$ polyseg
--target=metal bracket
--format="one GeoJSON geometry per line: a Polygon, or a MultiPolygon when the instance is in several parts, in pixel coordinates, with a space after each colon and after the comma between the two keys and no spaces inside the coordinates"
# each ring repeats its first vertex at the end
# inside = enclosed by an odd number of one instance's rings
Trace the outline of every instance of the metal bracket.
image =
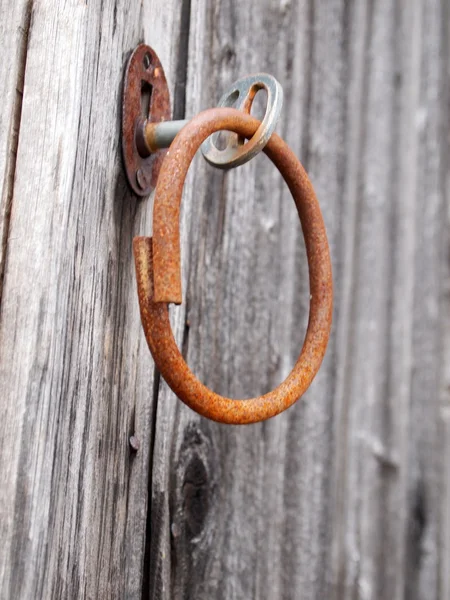
{"type": "MultiPolygon", "coordinates": [[[[158,57],[152,48],[141,43],[132,54],[127,65],[123,95],[122,142],[125,169],[128,181],[134,192],[140,196],[148,196],[156,185],[160,168],[167,148],[188,121],[170,121],[170,96],[164,72],[158,57]]],[[[256,93],[263,88],[267,94],[266,112],[260,125],[250,140],[246,141],[232,132],[227,133],[225,149],[220,149],[215,145],[216,135],[206,140],[202,147],[203,155],[208,162],[218,168],[231,168],[244,164],[261,151],[271,138],[281,111],[283,100],[283,90],[278,81],[271,75],[264,73],[259,73],[241,78],[228,89],[219,101],[219,107],[234,107],[249,115],[256,93]]]]}
{"type": "Polygon", "coordinates": [[[159,172],[166,150],[162,149],[150,154],[139,136],[145,122],[157,123],[171,119],[170,96],[165,74],[158,56],[151,47],[141,44],[135,49],[130,58],[126,70],[123,94],[122,121],[122,147],[124,164],[128,182],[135,193],[140,196],[148,196],[156,184],[159,172]]]}

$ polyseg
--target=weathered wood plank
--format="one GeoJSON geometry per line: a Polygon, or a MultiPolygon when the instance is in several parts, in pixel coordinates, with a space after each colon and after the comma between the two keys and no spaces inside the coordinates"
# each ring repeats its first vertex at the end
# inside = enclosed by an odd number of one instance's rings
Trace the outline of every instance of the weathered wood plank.
{"type": "MultiPolygon", "coordinates": [[[[441,338],[440,361],[442,371],[440,379],[440,420],[439,435],[440,439],[438,469],[439,517],[440,528],[439,539],[439,582],[440,598],[450,597],[450,448],[450,262],[449,258],[450,240],[450,176],[447,168],[450,163],[450,140],[444,138],[442,162],[441,163],[443,181],[442,185],[445,192],[445,212],[443,216],[443,238],[441,251],[443,255],[441,272],[442,282],[440,286],[442,294],[440,308],[441,319],[439,326],[441,338]]],[[[443,8],[441,25],[443,33],[442,64],[443,81],[442,100],[449,97],[450,91],[450,8],[447,3],[443,8]]],[[[450,120],[443,103],[443,128],[448,127],[450,120]]]]}
{"type": "MultiPolygon", "coordinates": [[[[160,535],[153,540],[154,562],[150,567],[153,595],[162,598],[405,598],[412,592],[413,553],[422,546],[419,539],[411,547],[415,468],[425,460],[430,480],[423,484],[433,498],[437,490],[437,402],[423,405],[424,389],[437,400],[439,387],[438,315],[434,313],[431,331],[414,333],[425,307],[419,293],[424,264],[429,264],[432,302],[439,302],[439,286],[434,285],[443,259],[435,252],[442,242],[442,213],[430,212],[431,255],[421,259],[422,199],[430,194],[442,208],[444,140],[433,125],[426,148],[421,151],[423,103],[434,124],[449,111],[443,106],[444,76],[439,54],[447,41],[443,26],[445,2],[434,0],[427,3],[357,2],[228,2],[209,3],[192,1],[187,104],[188,115],[212,104],[229,82],[246,72],[268,70],[280,78],[287,92],[282,132],[308,168],[324,211],[334,260],[336,300],[334,333],[323,368],[304,402],[271,422],[239,429],[207,423],[179,404],[163,382],[160,387],[152,483],[153,517],[160,535]],[[421,405],[427,416],[416,428],[415,353],[429,339],[432,344],[433,382],[424,364],[421,405]],[[424,152],[435,169],[427,179],[422,176],[424,152]]],[[[290,200],[270,166],[262,158],[230,174],[216,173],[200,163],[194,166],[187,185],[182,214],[185,305],[172,313],[178,339],[195,373],[216,391],[241,398],[268,390],[288,372],[301,345],[308,308],[307,269],[300,232],[290,200]]],[[[436,502],[427,509],[427,538],[430,550],[416,574],[430,587],[421,584],[412,597],[441,598],[436,585],[439,564],[436,502]]]]}
{"type": "Polygon", "coordinates": [[[336,499],[340,511],[334,516],[338,533],[334,553],[335,559],[336,597],[404,598],[404,572],[407,463],[411,361],[412,315],[412,290],[414,271],[415,172],[417,161],[417,138],[415,126],[420,72],[420,15],[417,2],[401,8],[389,2],[362,3],[353,25],[356,35],[361,25],[365,24],[360,50],[363,57],[359,74],[360,104],[356,107],[358,123],[353,133],[360,142],[356,149],[356,170],[347,181],[353,189],[355,240],[351,256],[350,273],[344,262],[343,278],[350,277],[351,294],[342,342],[348,349],[337,369],[343,379],[338,397],[340,418],[336,441],[341,450],[336,477],[340,482],[342,497],[336,499]]]}
{"type": "Polygon", "coordinates": [[[441,415],[441,389],[442,369],[445,365],[441,358],[444,344],[443,333],[449,334],[444,325],[449,306],[442,302],[449,281],[448,264],[448,199],[446,193],[449,171],[449,137],[441,134],[449,127],[448,31],[450,14],[448,3],[429,0],[421,4],[422,38],[420,100],[416,118],[419,147],[418,151],[415,268],[413,358],[409,452],[407,565],[406,596],[414,600],[449,597],[440,586],[445,579],[450,580],[449,564],[440,553],[440,540],[443,514],[441,482],[443,475],[438,443],[442,416],[445,425],[445,412],[441,415]]]}
{"type": "MultiPolygon", "coordinates": [[[[2,525],[2,546],[0,550],[0,595],[4,598],[141,598],[146,531],[149,459],[153,429],[153,365],[142,336],[135,287],[131,243],[133,235],[149,230],[150,202],[138,202],[125,185],[120,156],[120,99],[123,70],[129,52],[145,37],[161,55],[173,90],[180,17],[177,2],[126,3],[109,0],[102,3],[44,1],[33,3],[27,49],[24,91],[0,320],[1,470],[0,510],[2,525]],[[141,440],[141,450],[132,457],[127,440],[133,433],[141,440]]],[[[7,113],[4,127],[16,127],[7,113]]]]}
{"type": "MultiPolygon", "coordinates": [[[[327,537],[330,488],[329,465],[331,457],[331,397],[326,373],[332,368],[333,347],[307,401],[269,423],[241,428],[226,427],[206,422],[175,402],[163,383],[160,393],[153,476],[153,495],[158,522],[163,531],[154,550],[161,556],[173,555],[172,565],[161,559],[153,569],[154,595],[169,598],[293,598],[293,590],[302,589],[302,597],[326,597],[327,537]]],[[[299,352],[305,331],[308,305],[307,269],[300,229],[294,207],[275,170],[263,157],[229,174],[212,171],[201,163],[193,170],[184,201],[184,244],[190,248],[185,272],[187,308],[174,311],[179,337],[193,370],[218,392],[244,397],[270,389],[287,374],[299,352]]],[[[342,100],[327,106],[319,100],[321,91],[332,96],[341,82],[338,66],[344,4],[334,4],[330,13],[323,11],[323,47],[318,46],[315,13],[308,3],[291,4],[222,2],[215,4],[195,2],[192,6],[188,95],[189,114],[214,104],[224,87],[241,74],[266,69],[279,78],[287,92],[282,131],[295,150],[311,162],[313,152],[331,168],[322,178],[318,196],[333,194],[326,204],[325,216],[333,245],[337,209],[332,206],[340,188],[339,167],[343,106],[342,100]],[[318,113],[315,132],[311,124],[312,103],[310,86],[316,80],[314,107],[318,113]],[[324,70],[325,91],[318,88],[318,67],[324,70]],[[326,25],[331,28],[333,46],[326,45],[326,25]],[[323,67],[321,49],[328,60],[323,67]]]]}
{"type": "MultiPolygon", "coordinates": [[[[352,319],[354,352],[341,371],[349,382],[342,387],[341,406],[345,405],[339,432],[346,456],[338,465],[337,478],[347,478],[347,488],[338,506],[345,511],[335,515],[341,538],[335,551],[339,598],[359,594],[363,597],[410,598],[440,598],[436,580],[440,563],[437,550],[439,518],[435,495],[437,491],[437,414],[439,390],[439,324],[443,315],[434,310],[431,322],[427,314],[431,305],[438,306],[441,293],[437,285],[443,257],[435,250],[442,245],[444,192],[442,174],[445,142],[438,124],[449,110],[442,105],[445,90],[443,70],[439,57],[446,42],[442,22],[445,3],[433,2],[423,6],[418,3],[397,7],[388,23],[395,23],[395,31],[382,30],[388,37],[376,48],[374,36],[367,56],[368,98],[385,93],[388,82],[371,86],[371,69],[395,82],[393,92],[378,104],[384,109],[374,120],[375,105],[367,114],[366,145],[369,150],[367,172],[373,171],[388,158],[384,175],[377,173],[363,203],[357,227],[367,223],[354,251],[358,278],[353,287],[352,319]],[[375,203],[386,180],[391,191],[386,195],[384,210],[375,203]],[[392,42],[394,55],[384,66],[376,66],[392,42]],[[383,119],[391,106],[392,125],[383,130],[383,119]],[[427,226],[423,207],[434,203],[427,226]],[[433,232],[424,247],[423,235],[432,228],[433,232]],[[380,219],[387,218],[381,229],[376,229],[380,219]],[[386,150],[376,141],[387,143],[386,150]],[[378,270],[384,261],[384,272],[378,270]]],[[[373,24],[374,15],[366,22],[373,24]]]]}

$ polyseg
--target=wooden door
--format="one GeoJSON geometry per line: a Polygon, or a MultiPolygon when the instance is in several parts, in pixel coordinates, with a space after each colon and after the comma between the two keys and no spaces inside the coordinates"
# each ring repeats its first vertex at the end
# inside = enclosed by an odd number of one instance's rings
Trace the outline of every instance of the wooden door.
{"type": "MultiPolygon", "coordinates": [[[[3,89],[0,116],[0,441],[0,597],[6,599],[276,599],[447,600],[450,596],[450,360],[448,194],[449,168],[449,8],[447,0],[329,0],[213,0],[90,0],[0,0],[0,81],[3,89]],[[155,372],[140,323],[132,254],[132,236],[151,233],[151,199],[138,200],[126,185],[121,159],[120,129],[122,76],[129,53],[143,40],[157,50],[168,76],[175,118],[189,117],[214,104],[233,79],[262,70],[275,75],[285,88],[285,104],[279,130],[308,170],[320,201],[329,236],[334,271],[335,301],[333,332],[324,364],[306,396],[287,412],[267,422],[244,427],[219,425],[201,418],[179,402],[155,372]],[[140,442],[136,452],[129,445],[131,435],[140,442]]],[[[277,171],[261,156],[231,173],[215,170],[196,157],[186,184],[181,216],[184,304],[171,312],[177,339],[193,371],[213,390],[240,398],[271,390],[290,370],[302,344],[308,313],[308,275],[303,240],[291,199],[277,171]]]]}

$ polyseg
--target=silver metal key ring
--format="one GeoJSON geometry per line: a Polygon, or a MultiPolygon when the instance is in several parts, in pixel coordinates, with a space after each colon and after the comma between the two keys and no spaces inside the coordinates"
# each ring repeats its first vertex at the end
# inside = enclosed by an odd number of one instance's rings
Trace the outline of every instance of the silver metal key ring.
{"type": "Polygon", "coordinates": [[[219,101],[218,107],[233,107],[249,114],[256,94],[260,89],[265,89],[267,93],[267,105],[265,114],[260,126],[250,140],[246,142],[235,133],[228,133],[226,139],[227,143],[225,149],[218,149],[215,143],[220,133],[212,134],[202,145],[202,152],[205,159],[212,165],[219,168],[230,168],[242,165],[250,160],[264,148],[274,131],[281,112],[283,101],[283,90],[279,82],[271,75],[264,73],[258,73],[237,80],[225,93],[219,101]]]}

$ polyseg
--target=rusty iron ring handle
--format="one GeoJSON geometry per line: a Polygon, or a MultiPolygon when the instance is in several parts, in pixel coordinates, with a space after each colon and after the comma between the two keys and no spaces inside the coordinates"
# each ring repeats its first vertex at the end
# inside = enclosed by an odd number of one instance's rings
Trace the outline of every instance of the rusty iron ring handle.
{"type": "Polygon", "coordinates": [[[237,400],[220,396],[201,383],[190,370],[178,348],[171,329],[167,303],[181,303],[180,249],[179,216],[183,185],[190,164],[201,143],[211,134],[220,130],[232,131],[250,139],[260,125],[259,121],[241,111],[230,108],[214,108],[202,112],[192,119],[176,136],[162,165],[155,193],[153,238],[139,237],[133,240],[141,318],[147,341],[156,364],[167,383],[179,398],[198,413],[215,421],[232,424],[246,424],[261,421],[277,415],[296,402],[309,386],[320,367],[329,338],[332,315],[332,274],[328,243],[321,211],[312,186],[304,169],[292,151],[278,135],[273,134],[264,150],[283,176],[295,201],[304,234],[309,268],[310,290],[310,315],[303,347],[295,365],[285,380],[271,392],[253,399],[237,400]]]}

